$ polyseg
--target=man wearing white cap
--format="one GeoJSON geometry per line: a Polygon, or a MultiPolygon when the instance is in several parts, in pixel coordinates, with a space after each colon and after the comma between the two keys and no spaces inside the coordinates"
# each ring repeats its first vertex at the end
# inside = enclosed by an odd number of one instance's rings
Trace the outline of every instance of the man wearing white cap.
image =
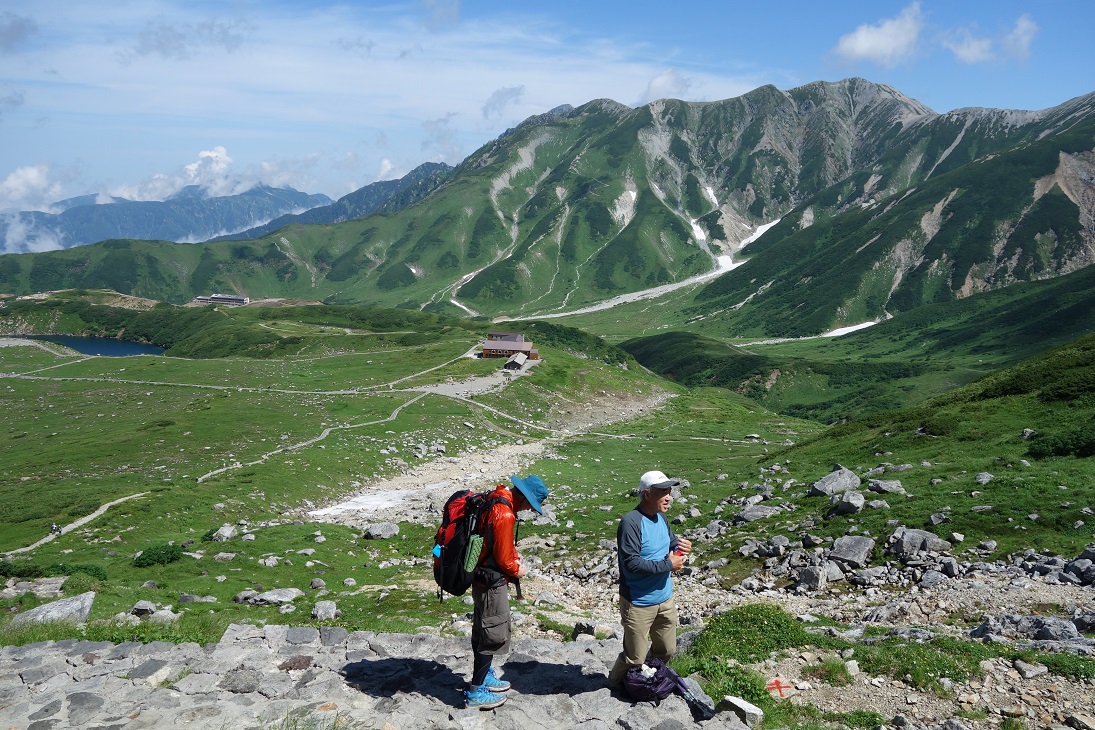
{"type": "Polygon", "coordinates": [[[671,573],[681,570],[692,546],[690,541],[673,535],[665,515],[672,502],[672,489],[680,484],[680,479],[670,479],[660,471],[647,471],[640,479],[640,504],[620,519],[617,534],[617,541],[620,578],[620,602],[621,622],[624,628],[623,649],[609,674],[609,686],[621,688],[628,668],[644,663],[648,653],[667,662],[676,651],[677,608],[673,599],[671,573]]]}

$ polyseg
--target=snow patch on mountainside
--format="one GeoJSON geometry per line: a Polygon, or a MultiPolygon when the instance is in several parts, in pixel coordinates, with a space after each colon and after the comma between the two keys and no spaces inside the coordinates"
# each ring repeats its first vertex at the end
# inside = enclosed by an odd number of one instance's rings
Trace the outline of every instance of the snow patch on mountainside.
{"type": "Polygon", "coordinates": [[[490,198],[495,207],[498,208],[498,195],[511,186],[513,178],[521,172],[532,168],[535,161],[537,147],[549,141],[550,137],[546,131],[529,140],[528,144],[521,147],[517,150],[518,158],[516,162],[491,181],[490,198]]]}
{"type": "Polygon", "coordinates": [[[637,197],[637,187],[632,176],[628,175],[625,182],[625,190],[614,202],[611,211],[614,220],[620,228],[626,227],[630,222],[634,216],[637,197]]]}

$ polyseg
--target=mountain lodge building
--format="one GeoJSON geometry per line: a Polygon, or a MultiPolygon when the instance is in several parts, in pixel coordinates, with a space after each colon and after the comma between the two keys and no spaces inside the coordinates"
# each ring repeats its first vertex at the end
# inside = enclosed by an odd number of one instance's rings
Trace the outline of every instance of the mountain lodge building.
{"type": "Polygon", "coordinates": [[[539,359],[539,353],[531,341],[526,341],[523,334],[510,332],[494,331],[487,333],[487,339],[482,344],[481,358],[510,358],[515,355],[522,354],[528,359],[535,360],[539,359]]]}

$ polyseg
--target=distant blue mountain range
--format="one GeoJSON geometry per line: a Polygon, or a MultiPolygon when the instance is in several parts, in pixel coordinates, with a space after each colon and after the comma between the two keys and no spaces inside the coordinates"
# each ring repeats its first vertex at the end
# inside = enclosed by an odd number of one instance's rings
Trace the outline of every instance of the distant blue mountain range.
{"type": "Polygon", "coordinates": [[[188,186],[164,201],[141,201],[86,195],[60,201],[54,206],[61,211],[57,213],[26,211],[0,216],[0,238],[3,242],[3,253],[10,253],[74,247],[111,239],[145,239],[193,243],[256,226],[288,213],[297,213],[333,202],[327,195],[305,193],[289,188],[280,189],[261,185],[236,195],[209,198],[199,186],[188,186]]]}
{"type": "Polygon", "coordinates": [[[92,194],[65,199],[52,204],[55,212],[26,211],[0,215],[0,253],[20,253],[74,247],[112,239],[164,240],[185,243],[256,238],[293,223],[336,223],[382,211],[396,211],[413,204],[437,187],[453,168],[443,163],[424,163],[400,179],[372,183],[335,201],[323,194],[308,194],[289,188],[276,188],[260,185],[237,195],[212,197],[198,186],[187,186],[164,201],[136,201],[92,194]]]}

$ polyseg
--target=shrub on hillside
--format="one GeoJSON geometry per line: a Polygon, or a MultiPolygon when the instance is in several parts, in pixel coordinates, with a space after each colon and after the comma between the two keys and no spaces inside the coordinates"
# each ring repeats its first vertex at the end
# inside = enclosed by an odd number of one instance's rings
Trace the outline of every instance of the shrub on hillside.
{"type": "Polygon", "coordinates": [[[1041,459],[1055,456],[1064,457],[1071,456],[1081,458],[1095,456],[1095,419],[1077,428],[1057,434],[1047,434],[1036,436],[1028,450],[1028,454],[1034,458],[1041,459]]]}
{"type": "Polygon", "coordinates": [[[141,552],[134,560],[134,566],[139,568],[144,567],[148,567],[158,564],[165,565],[176,561],[182,558],[183,554],[183,548],[179,545],[164,544],[160,546],[149,548],[141,552]]]}

